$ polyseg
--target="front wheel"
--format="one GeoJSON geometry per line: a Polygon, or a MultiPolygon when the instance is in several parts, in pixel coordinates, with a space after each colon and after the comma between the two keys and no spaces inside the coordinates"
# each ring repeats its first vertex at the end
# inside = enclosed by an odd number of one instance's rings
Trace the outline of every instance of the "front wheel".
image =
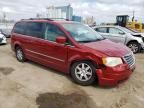
{"type": "Polygon", "coordinates": [[[128,45],[128,46],[134,54],[138,53],[140,51],[140,47],[139,43],[135,42],[130,42],[128,45]]]}
{"type": "Polygon", "coordinates": [[[92,63],[85,61],[80,61],[82,62],[77,62],[72,65],[71,70],[71,75],[75,82],[81,85],[86,86],[91,84],[95,81],[96,77],[96,70],[94,66],[93,67],[92,63]]]}

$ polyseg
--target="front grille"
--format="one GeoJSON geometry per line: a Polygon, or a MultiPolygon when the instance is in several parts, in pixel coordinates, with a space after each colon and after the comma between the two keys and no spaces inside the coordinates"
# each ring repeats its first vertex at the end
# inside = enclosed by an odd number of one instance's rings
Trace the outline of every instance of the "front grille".
{"type": "Polygon", "coordinates": [[[144,37],[142,37],[143,43],[144,41],[144,37]]]}
{"type": "Polygon", "coordinates": [[[133,53],[130,53],[128,54],[123,57],[124,61],[128,64],[131,69],[135,63],[135,58],[133,53]]]}

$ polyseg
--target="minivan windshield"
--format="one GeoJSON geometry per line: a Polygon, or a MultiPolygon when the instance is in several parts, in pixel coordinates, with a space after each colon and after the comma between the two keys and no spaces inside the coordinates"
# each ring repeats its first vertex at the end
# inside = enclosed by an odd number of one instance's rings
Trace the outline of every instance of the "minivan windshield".
{"type": "Polygon", "coordinates": [[[62,23],[63,26],[77,42],[84,43],[90,42],[99,41],[104,39],[104,37],[103,37],[91,28],[83,24],[79,23],[62,23]]]}

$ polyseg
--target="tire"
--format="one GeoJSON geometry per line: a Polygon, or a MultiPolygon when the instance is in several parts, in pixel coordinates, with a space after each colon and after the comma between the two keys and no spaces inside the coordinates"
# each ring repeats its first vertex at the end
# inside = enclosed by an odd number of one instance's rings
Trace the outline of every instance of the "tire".
{"type": "Polygon", "coordinates": [[[24,62],[26,59],[24,54],[22,48],[18,47],[17,46],[15,52],[17,60],[20,62],[24,62]]]}
{"type": "Polygon", "coordinates": [[[96,68],[92,65],[93,64],[87,61],[79,61],[81,62],[77,62],[72,65],[71,70],[71,75],[74,81],[78,84],[85,86],[91,85],[95,80],[96,78],[96,68]]]}
{"type": "Polygon", "coordinates": [[[139,43],[135,42],[131,42],[127,45],[131,50],[134,54],[135,54],[139,52],[140,52],[141,47],[140,47],[139,43]]]}

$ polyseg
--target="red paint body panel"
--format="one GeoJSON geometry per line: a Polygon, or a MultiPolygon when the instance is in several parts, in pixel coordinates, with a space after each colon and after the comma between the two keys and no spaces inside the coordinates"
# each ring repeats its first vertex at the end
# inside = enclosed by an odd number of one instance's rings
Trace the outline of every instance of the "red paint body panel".
{"type": "MultiPolygon", "coordinates": [[[[75,61],[88,60],[89,60],[98,66],[100,68],[96,71],[97,77],[98,75],[99,84],[103,86],[110,85],[114,85],[118,83],[120,81],[125,79],[129,77],[132,71],[128,66],[127,64],[123,64],[112,68],[108,67],[101,67],[102,61],[102,57],[112,56],[113,57],[121,57],[125,55],[131,51],[123,45],[114,43],[108,40],[103,40],[101,41],[88,43],[82,44],[77,43],[70,35],[61,25],[60,22],[41,20],[35,20],[35,22],[47,22],[53,24],[57,26],[64,32],[67,37],[73,44],[73,46],[67,45],[62,44],[38,38],[12,33],[11,42],[11,46],[14,51],[16,45],[20,46],[22,48],[27,59],[37,62],[44,65],[55,69],[61,71],[68,74],[71,67],[71,63],[75,61]]],[[[67,22],[70,23],[74,23],[72,22],[67,22]]]]}
{"type": "Polygon", "coordinates": [[[98,76],[98,80],[100,85],[103,86],[114,86],[118,84],[119,82],[129,78],[129,77],[132,73],[132,72],[135,68],[135,66],[131,69],[130,70],[127,64],[122,64],[124,65],[120,65],[113,68],[107,67],[104,69],[100,69],[96,71],[96,72],[98,76]]]}
{"type": "Polygon", "coordinates": [[[102,41],[87,43],[83,45],[86,46],[98,51],[103,53],[109,56],[121,57],[126,54],[128,54],[126,53],[130,50],[127,48],[123,46],[125,45],[118,43],[120,44],[115,44],[114,42],[110,41],[107,39],[106,39],[102,41]]]}

